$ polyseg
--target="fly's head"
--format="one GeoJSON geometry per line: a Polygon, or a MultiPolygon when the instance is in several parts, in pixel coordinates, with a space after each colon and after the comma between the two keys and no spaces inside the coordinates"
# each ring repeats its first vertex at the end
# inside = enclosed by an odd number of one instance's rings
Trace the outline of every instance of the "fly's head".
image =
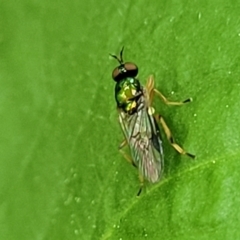
{"type": "Polygon", "coordinates": [[[137,76],[138,72],[138,68],[135,63],[128,62],[124,62],[122,57],[123,51],[123,47],[120,53],[120,58],[119,58],[115,55],[110,55],[114,58],[117,59],[120,65],[115,68],[112,73],[112,77],[115,82],[116,82],[115,91],[115,97],[117,104],[118,108],[119,108],[130,114],[132,114],[136,111],[138,106],[137,102],[139,98],[142,94],[142,88],[138,79],[134,78],[137,76]]]}
{"type": "Polygon", "coordinates": [[[137,76],[138,72],[138,68],[135,63],[129,62],[124,62],[122,57],[123,53],[124,47],[123,47],[120,53],[120,58],[119,58],[115,55],[113,55],[109,54],[118,61],[120,65],[115,68],[112,73],[112,77],[115,82],[117,82],[121,81],[121,80],[129,77],[130,78],[134,78],[137,76]]]}

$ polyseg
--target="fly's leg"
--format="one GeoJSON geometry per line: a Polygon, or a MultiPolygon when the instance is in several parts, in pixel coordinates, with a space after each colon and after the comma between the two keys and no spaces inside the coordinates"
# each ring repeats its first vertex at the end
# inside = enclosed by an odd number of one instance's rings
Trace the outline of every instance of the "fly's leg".
{"type": "Polygon", "coordinates": [[[156,120],[160,122],[167,137],[170,143],[174,149],[178,152],[183,155],[186,155],[194,159],[195,157],[196,156],[192,154],[187,152],[174,141],[172,134],[170,130],[167,125],[162,116],[158,115],[155,115],[156,120]]]}
{"type": "Polygon", "coordinates": [[[169,101],[161,92],[154,88],[154,79],[152,75],[151,74],[147,80],[146,88],[148,93],[149,98],[149,102],[150,106],[151,106],[154,95],[155,94],[159,96],[165,104],[170,105],[182,105],[186,103],[193,101],[191,100],[193,99],[189,98],[183,101],[179,102],[177,102],[169,101]]]}
{"type": "Polygon", "coordinates": [[[127,161],[135,167],[137,167],[135,163],[133,161],[131,157],[124,151],[123,150],[122,148],[126,146],[128,144],[126,140],[126,138],[119,146],[119,148],[118,148],[120,152],[127,161]]]}
{"type": "MultiPolygon", "coordinates": [[[[127,153],[122,150],[122,148],[126,146],[127,144],[126,138],[119,146],[119,150],[120,152],[126,160],[130,163],[135,167],[137,168],[136,164],[134,163],[132,159],[127,153]]],[[[139,192],[138,190],[137,196],[140,196],[141,193],[144,185],[144,179],[140,174],[139,176],[140,185],[139,192]]]]}
{"type": "MultiPolygon", "coordinates": [[[[190,102],[193,100],[190,98],[185,100],[181,102],[173,102],[168,100],[161,92],[154,88],[154,79],[152,75],[147,79],[146,89],[148,93],[149,101],[149,114],[153,114],[154,113],[154,109],[151,107],[154,94],[156,94],[162,99],[165,104],[170,105],[182,105],[186,103],[190,102]]],[[[172,134],[166,123],[163,118],[159,115],[155,115],[156,120],[160,122],[167,137],[170,143],[175,150],[181,154],[186,155],[192,158],[194,158],[196,157],[192,154],[187,152],[174,141],[172,134]]]]}
{"type": "Polygon", "coordinates": [[[139,192],[138,190],[137,197],[139,197],[142,191],[144,184],[144,179],[142,175],[139,175],[140,185],[139,192]]]}
{"type": "Polygon", "coordinates": [[[184,104],[187,103],[191,102],[192,100],[193,99],[189,98],[181,102],[173,102],[168,100],[161,92],[156,89],[154,89],[154,92],[162,99],[165,104],[170,105],[177,105],[179,106],[184,104]]]}

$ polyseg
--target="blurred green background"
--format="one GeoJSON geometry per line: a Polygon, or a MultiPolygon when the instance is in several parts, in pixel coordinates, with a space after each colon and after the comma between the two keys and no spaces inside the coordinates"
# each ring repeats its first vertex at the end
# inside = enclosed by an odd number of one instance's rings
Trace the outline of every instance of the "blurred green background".
{"type": "Polygon", "coordinates": [[[1,1],[0,14],[0,188],[0,240],[99,239],[240,239],[239,223],[240,219],[239,169],[240,165],[239,137],[240,127],[239,113],[240,89],[239,51],[240,37],[240,1],[207,0],[195,1],[180,0],[160,1],[90,1],[45,1],[25,0],[21,1],[1,1]],[[197,157],[194,161],[176,153],[163,136],[165,155],[165,169],[163,181],[153,186],[147,184],[140,198],[136,198],[139,184],[137,171],[127,163],[116,149],[123,138],[117,120],[114,96],[114,83],[111,78],[111,73],[117,62],[109,57],[109,53],[118,54],[124,44],[124,60],[135,62],[139,68],[139,78],[144,85],[149,74],[154,74],[157,87],[171,100],[183,100],[191,96],[194,102],[181,107],[167,107],[156,98],[155,107],[165,118],[177,141],[197,157]]]}

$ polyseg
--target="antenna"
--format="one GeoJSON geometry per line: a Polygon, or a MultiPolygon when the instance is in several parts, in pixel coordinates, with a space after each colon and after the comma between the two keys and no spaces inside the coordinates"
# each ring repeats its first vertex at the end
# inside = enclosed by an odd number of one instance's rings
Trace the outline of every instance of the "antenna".
{"type": "Polygon", "coordinates": [[[123,54],[124,46],[123,46],[121,51],[120,52],[120,58],[119,58],[115,55],[110,54],[110,56],[114,58],[121,64],[123,64],[123,54]]]}

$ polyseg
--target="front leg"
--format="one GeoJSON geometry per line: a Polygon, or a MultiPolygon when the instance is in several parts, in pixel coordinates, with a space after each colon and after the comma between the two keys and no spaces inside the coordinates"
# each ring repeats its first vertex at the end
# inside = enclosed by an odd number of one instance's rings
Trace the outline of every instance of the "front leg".
{"type": "Polygon", "coordinates": [[[153,100],[154,94],[157,94],[162,100],[165,104],[170,105],[183,105],[183,104],[191,102],[192,100],[193,99],[189,98],[183,101],[178,101],[176,102],[170,101],[158,90],[154,88],[154,78],[151,74],[147,80],[146,87],[146,88],[149,98],[149,105],[151,106],[153,100]]]}

